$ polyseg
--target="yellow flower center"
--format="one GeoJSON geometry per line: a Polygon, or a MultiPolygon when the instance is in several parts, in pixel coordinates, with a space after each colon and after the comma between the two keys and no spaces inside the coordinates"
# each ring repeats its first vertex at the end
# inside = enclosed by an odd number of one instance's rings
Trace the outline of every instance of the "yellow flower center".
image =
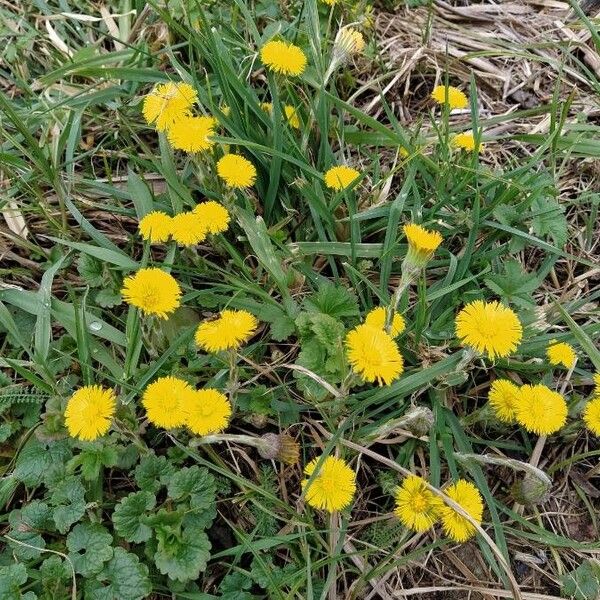
{"type": "Polygon", "coordinates": [[[325,493],[330,494],[334,492],[336,488],[336,482],[333,478],[329,478],[321,476],[319,479],[320,479],[320,483],[322,488],[325,493]]]}
{"type": "Polygon", "coordinates": [[[422,493],[418,493],[413,496],[412,503],[412,509],[416,512],[422,512],[426,509],[427,505],[427,501],[425,497],[422,493]]]}

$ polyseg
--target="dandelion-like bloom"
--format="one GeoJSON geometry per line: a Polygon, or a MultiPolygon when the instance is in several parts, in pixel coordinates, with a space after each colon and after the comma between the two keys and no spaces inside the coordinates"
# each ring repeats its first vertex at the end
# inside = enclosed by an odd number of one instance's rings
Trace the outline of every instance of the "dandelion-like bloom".
{"type": "Polygon", "coordinates": [[[377,381],[380,385],[388,385],[403,373],[403,359],[393,338],[382,329],[365,324],[361,324],[348,333],[345,341],[347,358],[354,372],[358,374],[367,382],[377,381]]]}
{"type": "Polygon", "coordinates": [[[566,402],[562,395],[541,384],[535,385],[523,385],[520,389],[520,398],[516,408],[516,419],[527,431],[540,435],[549,435],[556,432],[565,424],[568,410],[566,402]]]}
{"type": "Polygon", "coordinates": [[[295,129],[300,129],[300,121],[296,110],[293,106],[289,105],[284,105],[284,113],[287,119],[288,124],[295,129]]]}
{"type": "Polygon", "coordinates": [[[193,213],[197,215],[207,232],[213,234],[221,233],[227,230],[229,226],[230,218],[228,210],[222,205],[215,201],[207,201],[199,204],[193,209],[193,213]]]}
{"type": "Polygon", "coordinates": [[[251,162],[242,156],[234,154],[226,154],[217,162],[217,172],[220,178],[223,179],[227,187],[232,188],[245,188],[253,185],[256,178],[256,168],[251,162]]]}
{"type": "MultiPolygon", "coordinates": [[[[366,315],[364,324],[373,327],[383,330],[385,329],[386,316],[386,308],[382,306],[373,309],[366,315]]],[[[404,318],[396,311],[394,315],[390,330],[390,335],[394,338],[401,334],[405,329],[406,326],[404,318]]]]}
{"type": "Polygon", "coordinates": [[[260,56],[263,63],[269,70],[285,75],[298,76],[302,74],[306,68],[307,60],[306,56],[301,49],[293,44],[278,40],[273,40],[266,43],[262,48],[260,52],[260,56]]]}
{"type": "Polygon", "coordinates": [[[232,310],[226,309],[221,312],[218,318],[202,322],[198,327],[195,334],[195,339],[198,346],[208,352],[217,352],[223,350],[231,350],[239,348],[242,344],[248,341],[256,332],[258,325],[257,319],[250,312],[243,310],[232,310]]]}
{"type": "Polygon", "coordinates": [[[450,86],[446,88],[445,86],[436,86],[431,93],[431,98],[439,104],[442,105],[447,104],[450,109],[465,109],[468,105],[468,98],[462,91],[455,87],[450,86]]]}
{"type": "Polygon", "coordinates": [[[422,533],[429,529],[438,521],[443,504],[442,500],[434,495],[426,486],[424,479],[414,475],[406,478],[396,492],[395,497],[395,508],[394,512],[404,526],[417,532],[422,533]]]}
{"type": "Polygon", "coordinates": [[[144,216],[139,222],[138,229],[141,235],[144,239],[153,243],[159,243],[166,242],[169,238],[171,231],[171,217],[162,211],[152,211],[144,216]]]}
{"type": "Polygon", "coordinates": [[[195,390],[184,380],[171,376],[165,376],[157,379],[146,388],[142,396],[142,404],[145,409],[148,420],[155,425],[166,429],[170,429],[182,426],[186,423],[186,408],[192,400],[195,390]]]}
{"type": "Polygon", "coordinates": [[[365,47],[365,41],[363,35],[355,29],[351,27],[344,27],[338,31],[334,44],[334,54],[339,55],[335,57],[338,61],[343,62],[352,55],[361,53],[365,47]]]}
{"type": "MultiPolygon", "coordinates": [[[[474,151],[476,147],[476,143],[475,138],[473,132],[463,132],[453,136],[451,142],[454,147],[470,152],[474,151]]],[[[479,151],[481,151],[483,147],[479,146],[479,151]]]]}
{"type": "Polygon", "coordinates": [[[587,428],[596,436],[600,436],[600,395],[597,395],[588,402],[585,407],[583,413],[583,420],[587,428]]]}
{"type": "Polygon", "coordinates": [[[547,356],[551,365],[556,366],[562,364],[565,368],[570,369],[574,364],[577,358],[573,346],[567,343],[561,342],[557,342],[553,339],[547,349],[547,356]]]}
{"type": "Polygon", "coordinates": [[[354,181],[360,177],[360,173],[356,169],[343,165],[330,168],[325,174],[324,177],[325,183],[327,187],[336,191],[340,191],[349,187],[354,181]]]}
{"type": "Polygon", "coordinates": [[[197,213],[192,211],[177,214],[172,219],[171,230],[171,234],[174,240],[179,244],[183,246],[193,246],[205,240],[207,233],[207,228],[205,224],[197,213]]]}
{"type": "Polygon", "coordinates": [[[222,393],[214,389],[209,388],[200,390],[192,390],[192,394],[188,398],[187,402],[184,408],[186,425],[195,435],[207,435],[221,432],[228,426],[232,411],[231,405],[227,397],[222,393]]]}
{"type": "Polygon", "coordinates": [[[515,351],[522,338],[522,327],[518,317],[512,310],[496,301],[488,302],[477,300],[466,305],[458,314],[456,318],[456,334],[463,344],[471,347],[481,353],[486,353],[492,360],[496,357],[506,357],[515,351]]]}
{"type": "MultiPolygon", "coordinates": [[[[471,482],[461,479],[444,490],[447,495],[464,509],[479,525],[482,521],[484,507],[481,495],[478,489],[471,482]]],[[[444,504],[441,510],[441,515],[443,530],[450,538],[457,542],[464,542],[473,536],[476,531],[475,527],[464,517],[457,512],[452,508],[444,504]]]]}
{"type": "Polygon", "coordinates": [[[440,233],[436,231],[430,231],[417,224],[411,223],[404,226],[403,230],[407,238],[408,244],[408,252],[406,256],[406,262],[408,266],[416,268],[422,268],[430,260],[443,239],[440,233]]]}
{"type": "Polygon", "coordinates": [[[189,110],[193,104],[197,102],[197,91],[189,84],[180,82],[178,83],[169,82],[164,84],[160,84],[155,87],[152,92],[145,97],[143,105],[143,116],[148,124],[155,124],[157,131],[165,131],[176,122],[189,114],[189,110]]]}
{"type": "Polygon", "coordinates": [[[305,493],[306,502],[312,507],[332,512],[344,509],[351,503],[356,489],[355,473],[342,459],[328,455],[323,461],[317,474],[308,485],[309,478],[313,473],[320,459],[316,458],[306,465],[304,471],[308,478],[302,481],[302,488],[305,493]]]}
{"type": "Polygon", "coordinates": [[[155,315],[161,318],[167,318],[168,314],[180,306],[181,288],[172,275],[158,268],[142,268],[133,275],[125,278],[121,292],[123,299],[129,304],[138,308],[148,315],[155,315]]]}
{"type": "Polygon", "coordinates": [[[168,139],[172,147],[190,153],[196,153],[210,149],[215,143],[209,138],[215,134],[214,128],[216,124],[214,117],[204,116],[194,116],[186,115],[168,128],[167,133],[168,139]]]}
{"type": "Polygon", "coordinates": [[[595,373],[593,377],[595,388],[594,386],[594,390],[593,395],[596,396],[600,397],[600,373],[595,373]]]}
{"type": "Polygon", "coordinates": [[[516,417],[516,409],[520,399],[520,390],[518,386],[506,379],[497,379],[491,385],[488,397],[489,402],[495,414],[499,420],[508,423],[514,422],[516,417]]]}
{"type": "Polygon", "coordinates": [[[90,441],[106,434],[109,430],[116,406],[116,398],[113,390],[107,389],[97,385],[83,387],[74,392],[68,401],[64,415],[66,426],[71,437],[83,440],[90,441]]]}

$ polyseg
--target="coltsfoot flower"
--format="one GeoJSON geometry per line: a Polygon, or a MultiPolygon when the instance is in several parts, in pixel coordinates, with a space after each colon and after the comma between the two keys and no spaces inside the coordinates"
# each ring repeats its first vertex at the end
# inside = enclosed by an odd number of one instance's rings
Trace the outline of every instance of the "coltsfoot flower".
{"type": "Polygon", "coordinates": [[[462,91],[455,87],[451,86],[436,86],[431,93],[431,98],[436,102],[441,105],[447,104],[450,109],[463,109],[468,107],[468,98],[462,91]]]}
{"type": "Polygon", "coordinates": [[[194,390],[186,381],[172,376],[165,376],[157,379],[146,388],[142,396],[142,404],[145,409],[148,420],[156,426],[166,429],[170,429],[182,426],[186,423],[186,408],[192,400],[194,390]]]}
{"type": "Polygon", "coordinates": [[[229,211],[222,205],[215,201],[207,201],[199,204],[193,209],[193,213],[197,215],[206,231],[211,234],[218,234],[228,230],[230,219],[229,211]]]}
{"type": "Polygon", "coordinates": [[[113,390],[104,388],[98,385],[92,385],[83,387],[75,391],[68,401],[65,412],[65,423],[70,436],[81,440],[90,441],[106,434],[110,427],[116,406],[116,397],[113,390]]]}
{"type": "Polygon", "coordinates": [[[225,183],[228,188],[246,188],[252,186],[256,179],[256,168],[251,162],[242,156],[234,154],[226,154],[217,162],[217,172],[219,176],[225,183]]]}
{"type": "Polygon", "coordinates": [[[587,402],[583,412],[583,420],[587,428],[596,436],[600,436],[600,395],[597,395],[587,402]]]}
{"type": "Polygon", "coordinates": [[[271,40],[264,45],[260,52],[260,56],[263,63],[269,70],[285,75],[294,76],[298,76],[302,74],[306,68],[307,60],[306,56],[301,49],[293,44],[280,40],[271,40]]]}
{"type": "Polygon", "coordinates": [[[355,169],[344,165],[340,165],[331,168],[325,173],[324,178],[326,186],[338,192],[347,188],[357,179],[360,177],[360,173],[355,169]]]}
{"type": "Polygon", "coordinates": [[[211,388],[197,390],[192,390],[183,409],[185,417],[185,424],[194,434],[203,436],[204,435],[219,433],[226,429],[229,423],[232,412],[232,407],[227,397],[219,391],[211,388]]]}
{"type": "Polygon", "coordinates": [[[158,268],[142,268],[133,275],[125,278],[121,292],[123,299],[129,304],[138,308],[146,314],[156,316],[160,318],[167,318],[170,313],[180,306],[181,288],[172,275],[158,268]]]}
{"type": "Polygon", "coordinates": [[[322,463],[314,479],[309,483],[309,479],[315,470],[320,459],[316,458],[306,465],[304,473],[309,477],[302,482],[302,488],[305,493],[306,502],[312,507],[330,512],[341,510],[349,506],[353,499],[356,489],[355,473],[344,460],[329,455],[322,463]]]}
{"type": "Polygon", "coordinates": [[[148,124],[154,124],[158,131],[165,131],[176,122],[184,117],[189,115],[189,111],[193,104],[197,103],[197,92],[191,85],[181,82],[177,83],[171,82],[157,85],[145,98],[143,104],[143,116],[148,124]]]}
{"type": "Polygon", "coordinates": [[[439,519],[443,505],[443,501],[437,497],[426,487],[424,479],[414,475],[404,479],[401,486],[397,490],[395,496],[395,513],[405,527],[420,533],[424,532],[431,528],[439,519]]]}
{"type": "Polygon", "coordinates": [[[552,366],[557,366],[562,364],[565,368],[570,369],[575,363],[577,357],[574,348],[569,343],[559,342],[553,339],[547,349],[547,356],[549,361],[552,366]]]}
{"type": "MultiPolygon", "coordinates": [[[[470,152],[474,151],[476,147],[476,141],[473,132],[463,132],[453,136],[451,142],[454,147],[470,152]]],[[[478,149],[481,153],[483,147],[480,145],[478,149]]]]}
{"type": "Polygon", "coordinates": [[[186,115],[170,126],[167,132],[167,137],[172,147],[190,153],[195,153],[208,150],[215,144],[210,138],[215,134],[214,128],[217,123],[213,117],[205,116],[194,116],[186,115]]]}
{"type": "Polygon", "coordinates": [[[516,418],[516,409],[520,399],[520,388],[512,382],[506,379],[496,379],[491,385],[488,397],[489,402],[497,418],[502,421],[508,423],[513,423],[516,418]]]}
{"type": "Polygon", "coordinates": [[[141,235],[144,239],[153,243],[159,243],[166,242],[169,238],[171,233],[172,217],[161,211],[152,211],[144,216],[139,222],[138,229],[141,235]]]}
{"type": "MultiPolygon", "coordinates": [[[[375,327],[380,329],[385,330],[386,316],[386,307],[380,306],[373,309],[366,315],[364,323],[369,326],[375,327]]],[[[405,330],[406,326],[404,318],[397,312],[395,311],[390,330],[390,334],[394,339],[405,330]]]]}
{"type": "Polygon", "coordinates": [[[205,240],[208,232],[208,230],[205,223],[195,211],[189,211],[177,214],[172,218],[171,227],[171,234],[174,241],[183,246],[193,246],[198,244],[205,240]]]}
{"type": "Polygon", "coordinates": [[[195,341],[199,347],[208,352],[216,352],[224,350],[233,350],[238,348],[255,334],[258,324],[256,317],[247,311],[243,310],[232,310],[226,309],[221,312],[218,318],[202,322],[198,327],[195,334],[195,341]]]}
{"type": "MultiPolygon", "coordinates": [[[[464,511],[472,517],[480,525],[482,521],[484,507],[480,492],[472,483],[461,479],[444,490],[446,495],[462,507],[464,511]]],[[[476,533],[475,527],[464,517],[457,512],[452,508],[444,504],[441,510],[441,516],[443,529],[446,535],[457,542],[465,542],[476,533]]]]}
{"type": "Polygon", "coordinates": [[[516,408],[516,419],[527,431],[540,435],[549,435],[556,432],[565,424],[568,411],[566,401],[562,395],[541,384],[520,386],[519,399],[516,408]]]}
{"type": "Polygon", "coordinates": [[[408,244],[408,252],[405,259],[407,266],[415,268],[423,268],[432,257],[443,240],[440,232],[428,230],[417,224],[411,223],[404,226],[403,230],[407,238],[408,244]]]}

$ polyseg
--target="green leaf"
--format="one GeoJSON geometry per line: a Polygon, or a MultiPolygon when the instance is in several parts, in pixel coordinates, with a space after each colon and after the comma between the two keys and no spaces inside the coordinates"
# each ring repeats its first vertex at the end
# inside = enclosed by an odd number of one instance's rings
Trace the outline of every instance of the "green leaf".
{"type": "Polygon", "coordinates": [[[557,247],[563,247],[567,240],[568,235],[567,222],[564,212],[564,207],[558,203],[558,201],[550,197],[541,197],[536,199],[532,202],[531,209],[534,214],[532,222],[532,227],[535,234],[540,237],[551,237],[557,247]]]}
{"type": "Polygon", "coordinates": [[[562,595],[576,600],[596,600],[600,595],[600,564],[597,560],[587,559],[579,567],[562,577],[562,595]]]}
{"type": "Polygon", "coordinates": [[[128,169],[128,176],[127,187],[135,208],[136,215],[139,221],[147,214],[153,211],[153,198],[146,184],[139,175],[130,169],[128,169]]]}
{"type": "Polygon", "coordinates": [[[53,555],[43,561],[40,567],[40,583],[42,587],[42,596],[43,600],[71,600],[71,594],[68,589],[68,585],[71,581],[71,569],[67,562],[62,560],[59,556],[53,555]]]}
{"type": "Polygon", "coordinates": [[[252,600],[255,596],[248,592],[252,585],[252,580],[242,573],[238,572],[233,572],[227,574],[220,583],[219,588],[221,595],[220,600],[252,600]]]}
{"type": "Polygon", "coordinates": [[[50,236],[47,238],[55,242],[80,251],[86,254],[105,262],[119,266],[129,270],[137,270],[140,265],[122,251],[116,251],[112,249],[100,247],[85,243],[78,242],[74,242],[50,236]]]}
{"type": "Polygon", "coordinates": [[[154,493],[158,492],[162,485],[169,481],[171,477],[175,472],[175,466],[164,456],[157,456],[153,454],[144,457],[137,466],[134,473],[134,477],[138,487],[142,490],[154,493]]]}
{"type": "Polygon", "coordinates": [[[30,593],[23,595],[20,589],[23,584],[25,584],[28,578],[25,564],[19,563],[0,567],[0,597],[3,600],[26,600],[36,598],[35,594],[31,597],[30,593]]]}
{"type": "Polygon", "coordinates": [[[152,530],[144,521],[145,514],[156,506],[156,498],[151,492],[145,491],[140,491],[131,493],[120,501],[116,506],[113,513],[112,518],[116,532],[125,539],[130,542],[141,543],[149,540],[152,534],[152,530]]]}
{"type": "Polygon", "coordinates": [[[101,571],[104,563],[112,558],[113,554],[113,549],[111,546],[113,540],[112,536],[105,527],[96,523],[80,523],[75,526],[72,531],[68,534],[66,542],[69,553],[69,557],[73,564],[75,571],[85,577],[88,577],[101,571]]]}
{"type": "Polygon", "coordinates": [[[52,527],[51,510],[47,504],[38,500],[33,500],[22,508],[11,512],[8,520],[11,527],[9,535],[12,538],[36,548],[27,547],[8,541],[13,553],[19,560],[32,560],[37,558],[43,553],[41,552],[46,546],[45,541],[41,534],[52,527]]]}
{"type": "Polygon", "coordinates": [[[115,291],[108,288],[103,288],[98,291],[95,296],[95,303],[99,306],[103,308],[112,308],[121,304],[122,302],[122,298],[121,294],[115,291]]]}
{"type": "Polygon", "coordinates": [[[114,446],[108,446],[101,443],[91,443],[84,448],[81,453],[68,462],[68,469],[73,469],[77,466],[81,465],[81,474],[84,479],[88,481],[93,481],[97,479],[101,476],[101,471],[103,467],[112,467],[117,465],[119,460],[119,454],[117,450],[114,446]]]}
{"type": "Polygon", "coordinates": [[[68,441],[64,440],[53,442],[42,443],[34,437],[31,437],[21,450],[17,458],[15,468],[13,474],[16,479],[28,487],[35,487],[42,483],[44,477],[52,465],[62,464],[68,460],[71,456],[70,445],[68,441]]]}
{"type": "Polygon", "coordinates": [[[103,285],[104,281],[104,267],[101,261],[87,254],[81,254],[77,261],[77,271],[87,285],[91,287],[99,287],[103,285]]]}
{"type": "Polygon", "coordinates": [[[158,545],[154,557],[155,564],[161,573],[171,578],[182,582],[197,579],[200,573],[206,569],[207,562],[210,557],[211,544],[206,534],[194,527],[184,528],[182,535],[168,528],[163,528],[157,532],[158,545]]]}
{"type": "Polygon", "coordinates": [[[152,586],[148,574],[148,568],[139,562],[139,558],[120,547],[116,547],[112,559],[107,563],[102,571],[93,579],[88,579],[85,589],[86,591],[85,600],[144,600],[152,591],[152,586]]]}
{"type": "Polygon", "coordinates": [[[304,309],[310,312],[323,313],[337,319],[345,317],[355,317],[359,315],[358,303],[355,295],[349,289],[326,282],[320,284],[317,292],[304,301],[304,309]]]}
{"type": "Polygon", "coordinates": [[[86,504],[84,497],[85,495],[85,489],[78,477],[72,476],[67,476],[54,487],[51,495],[49,501],[53,507],[53,519],[57,529],[61,533],[66,533],[72,525],[78,521],[85,514],[86,504]]]}
{"type": "Polygon", "coordinates": [[[532,292],[538,288],[538,281],[536,277],[525,272],[519,261],[513,260],[509,260],[504,265],[504,272],[501,274],[490,274],[484,281],[487,287],[500,297],[506,303],[510,303],[515,304],[524,308],[529,308],[534,302],[532,296],[532,292]]]}
{"type": "Polygon", "coordinates": [[[204,510],[214,506],[216,499],[216,483],[213,475],[210,474],[206,468],[195,465],[194,466],[182,469],[174,474],[171,478],[168,485],[168,496],[178,502],[189,500],[191,507],[200,510],[204,510]]]}

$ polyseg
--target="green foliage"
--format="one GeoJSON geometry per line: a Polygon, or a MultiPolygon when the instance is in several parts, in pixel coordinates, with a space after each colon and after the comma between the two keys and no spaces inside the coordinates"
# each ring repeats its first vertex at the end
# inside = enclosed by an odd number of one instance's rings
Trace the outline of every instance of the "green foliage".
{"type": "Polygon", "coordinates": [[[115,507],[112,518],[115,530],[118,534],[128,541],[136,543],[140,543],[148,541],[152,535],[152,531],[145,521],[148,511],[150,511],[156,506],[156,499],[154,495],[147,491],[139,491],[130,494],[119,502],[115,507]]]}
{"type": "Polygon", "coordinates": [[[69,557],[76,572],[86,578],[96,574],[102,570],[104,563],[110,560],[113,555],[113,550],[112,546],[113,538],[106,528],[96,523],[78,523],[67,536],[66,544],[69,551],[69,557]]]}
{"type": "Polygon", "coordinates": [[[586,559],[575,570],[568,573],[562,578],[562,596],[576,600],[593,600],[597,599],[600,593],[600,562],[590,559],[586,559]]]}

